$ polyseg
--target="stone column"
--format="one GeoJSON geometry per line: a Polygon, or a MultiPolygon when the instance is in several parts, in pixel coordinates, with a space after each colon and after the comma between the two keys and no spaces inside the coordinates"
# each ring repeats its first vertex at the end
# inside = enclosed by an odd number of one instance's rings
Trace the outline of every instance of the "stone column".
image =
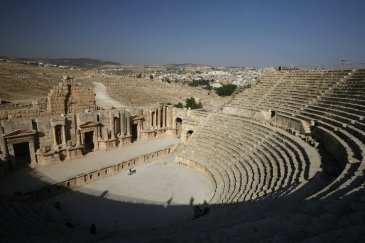
{"type": "Polygon", "coordinates": [[[137,139],[140,140],[141,136],[141,132],[142,124],[141,120],[140,120],[137,125],[137,139]]]}
{"type": "Polygon", "coordinates": [[[84,145],[85,139],[85,133],[82,132],[81,135],[81,144],[84,145]]]}
{"type": "Polygon", "coordinates": [[[125,134],[124,123],[125,125],[125,118],[124,111],[120,111],[120,126],[121,136],[124,136],[125,134]]]}
{"type": "MultiPolygon", "coordinates": [[[[175,129],[176,129],[176,119],[172,119],[172,128],[175,129]]],[[[173,117],[172,116],[172,118],[173,118],[173,117]]]]}
{"type": "Polygon", "coordinates": [[[100,132],[100,127],[101,126],[97,125],[94,130],[93,139],[94,145],[94,149],[99,149],[99,140],[101,140],[100,135],[101,134],[97,134],[100,132]]]}
{"type": "Polygon", "coordinates": [[[129,112],[126,112],[126,117],[127,115],[126,119],[127,117],[126,121],[127,125],[126,123],[127,129],[126,128],[127,131],[127,136],[130,136],[130,124],[131,126],[130,121],[130,116],[129,112]]]}
{"type": "Polygon", "coordinates": [[[54,126],[52,127],[53,135],[53,143],[55,147],[57,145],[56,134],[56,127],[54,126]]]}
{"type": "Polygon", "coordinates": [[[158,126],[158,109],[155,109],[155,118],[154,125],[156,129],[158,126]]]}
{"type": "Polygon", "coordinates": [[[157,122],[157,128],[160,128],[161,126],[161,108],[160,107],[156,110],[158,110],[158,114],[157,119],[158,117],[157,122]]]}
{"type": "Polygon", "coordinates": [[[165,117],[165,113],[164,106],[162,106],[161,109],[161,115],[162,125],[161,125],[163,129],[165,127],[165,123],[164,119],[165,117]]]}
{"type": "Polygon", "coordinates": [[[109,139],[108,134],[108,130],[106,126],[103,126],[102,129],[102,139],[104,140],[108,140],[109,139]]]}
{"type": "Polygon", "coordinates": [[[149,108],[147,108],[145,114],[144,113],[145,120],[143,125],[144,130],[148,130],[150,126],[149,124],[150,120],[149,112],[149,108]]]}
{"type": "Polygon", "coordinates": [[[34,142],[29,142],[28,144],[30,156],[31,162],[31,164],[35,164],[37,163],[35,153],[35,149],[34,142]]]}
{"type": "Polygon", "coordinates": [[[7,144],[7,149],[10,160],[11,167],[12,166],[14,166],[16,164],[15,157],[14,147],[13,144],[7,144]]]}
{"type": "Polygon", "coordinates": [[[171,124],[171,119],[169,118],[171,118],[170,114],[170,110],[171,110],[169,106],[167,106],[166,109],[166,124],[167,122],[166,126],[168,127],[172,127],[171,124]]]}
{"type": "Polygon", "coordinates": [[[165,106],[164,110],[165,108],[165,118],[164,119],[165,123],[165,127],[167,127],[167,106],[165,106]]]}
{"type": "Polygon", "coordinates": [[[102,140],[102,128],[99,124],[97,127],[97,132],[98,140],[102,140]]]}
{"type": "Polygon", "coordinates": [[[111,135],[111,139],[115,139],[115,134],[114,119],[114,115],[111,111],[109,114],[110,126],[111,135]]]}
{"type": "Polygon", "coordinates": [[[81,133],[80,129],[77,129],[76,132],[76,145],[79,146],[80,146],[81,142],[81,138],[80,131],[81,133]]]}
{"type": "Polygon", "coordinates": [[[62,134],[62,145],[65,146],[66,146],[66,137],[65,124],[63,124],[62,127],[62,132],[61,130],[62,134]]]}
{"type": "Polygon", "coordinates": [[[5,140],[3,136],[4,132],[3,127],[0,126],[0,146],[1,146],[0,148],[3,154],[3,158],[1,158],[5,161],[7,161],[9,158],[8,149],[5,143],[5,140]]]}

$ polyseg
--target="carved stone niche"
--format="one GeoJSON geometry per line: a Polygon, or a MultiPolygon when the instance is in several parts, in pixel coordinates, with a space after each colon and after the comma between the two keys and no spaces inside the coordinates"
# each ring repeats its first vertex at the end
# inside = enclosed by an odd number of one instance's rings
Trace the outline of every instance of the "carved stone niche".
{"type": "Polygon", "coordinates": [[[82,145],[84,149],[84,153],[87,153],[92,151],[95,149],[100,149],[100,142],[101,138],[100,133],[101,124],[97,122],[96,124],[94,121],[87,121],[87,122],[80,124],[77,132],[80,133],[80,136],[77,136],[78,138],[77,144],[81,144],[82,145]]]}
{"type": "Polygon", "coordinates": [[[65,128],[66,122],[65,117],[61,116],[59,117],[53,118],[51,121],[52,130],[53,140],[54,150],[58,150],[60,148],[65,148],[67,144],[66,137],[66,132],[65,128]]]}
{"type": "Polygon", "coordinates": [[[36,131],[34,130],[29,131],[17,129],[13,131],[6,134],[3,134],[3,138],[5,143],[6,148],[4,152],[4,157],[8,158],[12,167],[25,166],[32,166],[32,167],[37,165],[37,161],[35,153],[35,137],[36,131]]]}

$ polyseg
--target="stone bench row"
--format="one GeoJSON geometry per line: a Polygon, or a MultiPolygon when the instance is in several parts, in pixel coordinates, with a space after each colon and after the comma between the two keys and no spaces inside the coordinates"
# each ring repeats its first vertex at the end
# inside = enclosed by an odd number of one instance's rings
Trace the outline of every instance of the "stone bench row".
{"type": "Polygon", "coordinates": [[[2,200],[0,204],[0,213],[1,211],[0,224],[1,234],[7,235],[8,234],[16,233],[21,235],[24,234],[28,236],[38,236],[44,231],[48,228],[48,229],[58,223],[58,226],[63,226],[60,221],[55,223],[55,218],[50,209],[48,209],[44,204],[41,209],[36,206],[30,206],[25,204],[5,201],[2,200]]]}
{"type": "MultiPolygon", "coordinates": [[[[260,183],[262,185],[265,178],[262,178],[265,173],[261,172],[267,169],[262,166],[263,162],[256,162],[252,163],[251,161],[244,161],[243,153],[240,154],[236,153],[232,156],[233,152],[231,150],[230,145],[229,147],[220,145],[211,145],[207,148],[216,146],[217,149],[219,149],[219,153],[220,158],[218,160],[218,164],[220,160],[221,161],[228,161],[227,166],[229,167],[236,162],[238,162],[238,164],[242,163],[241,165],[247,166],[251,166],[251,170],[252,170],[251,176],[253,175],[257,177],[252,181],[256,181],[257,183],[256,184],[258,188],[260,183]]],[[[262,158],[258,156],[260,155],[253,154],[256,152],[251,152],[251,160],[256,161],[260,160],[262,158]],[[253,157],[256,156],[258,157],[253,157]]],[[[215,159],[218,157],[214,157],[218,155],[216,154],[212,158],[215,159]]],[[[247,147],[248,151],[249,147],[247,147]]]]}
{"type": "MultiPolygon", "coordinates": [[[[294,145],[287,141],[287,145],[290,145],[290,148],[284,146],[280,148],[282,155],[286,161],[290,161],[288,167],[290,167],[290,171],[303,171],[303,165],[300,164],[306,162],[297,162],[300,161],[304,161],[304,157],[299,149],[295,149],[295,145],[294,145]]],[[[216,146],[213,141],[224,141],[225,143],[229,142],[227,149],[226,156],[235,152],[230,148],[235,147],[234,144],[237,144],[237,140],[228,141],[230,140],[226,138],[228,134],[223,134],[220,136],[210,136],[210,140],[208,135],[203,139],[197,143],[194,143],[194,146],[198,146],[205,141],[212,141],[212,144],[205,150],[210,151],[212,146],[216,146]]],[[[255,137],[255,133],[249,133],[245,135],[243,134],[239,134],[234,138],[239,140],[240,137],[244,137],[246,142],[250,140],[250,138],[255,137]]],[[[267,158],[273,158],[274,152],[272,152],[273,147],[269,149],[263,149],[262,151],[267,161],[267,158]],[[264,150],[271,150],[270,156],[265,154],[264,150]]],[[[261,162],[261,166],[260,170],[268,172],[268,171],[275,166],[267,166],[267,162],[261,162]]],[[[267,144],[272,144],[278,141],[282,142],[283,137],[273,137],[267,144]]],[[[294,178],[297,177],[303,177],[303,172],[296,172],[294,176],[293,172],[290,176],[294,178]]],[[[259,182],[261,189],[265,190],[263,180],[259,182]]],[[[254,140],[249,143],[251,143],[251,149],[253,145],[254,147],[253,143],[258,142],[254,140]]],[[[209,134],[214,132],[214,130],[208,130],[207,133],[209,134]]],[[[241,143],[240,146],[244,148],[244,144],[249,144],[247,143],[241,143]]],[[[266,182],[270,180],[270,177],[265,179],[266,182]]],[[[256,138],[260,140],[257,140],[262,142],[262,138],[256,138]]],[[[220,150],[224,150],[224,147],[220,147],[220,150]]],[[[265,174],[273,174],[275,173],[271,172],[265,174]]],[[[281,172],[285,171],[282,167],[281,172]]],[[[243,152],[239,151],[238,150],[238,154],[243,152]]],[[[250,150],[248,146],[246,150],[250,150]]],[[[276,171],[275,175],[279,175],[276,171]]],[[[265,136],[263,133],[261,136],[265,136]]],[[[277,144],[276,146],[282,146],[277,144]]],[[[239,150],[241,148],[235,148],[239,150]]],[[[246,128],[247,132],[249,130],[246,128]]],[[[244,128],[241,130],[244,131],[244,128]]],[[[196,136],[196,138],[200,136],[196,136]]]]}
{"type": "Polygon", "coordinates": [[[354,152],[356,158],[360,160],[364,159],[364,151],[365,131],[355,127],[351,124],[341,122],[333,118],[313,113],[309,111],[303,111],[297,116],[306,120],[314,120],[318,123],[320,123],[328,127],[332,130],[336,131],[340,129],[347,132],[345,139],[350,145],[354,152]]]}
{"type": "MultiPolygon", "coordinates": [[[[318,135],[323,139],[328,140],[331,138],[338,142],[335,144],[329,146],[340,146],[335,152],[339,151],[342,149],[344,150],[343,155],[348,158],[342,163],[346,163],[342,172],[338,175],[336,179],[334,180],[324,188],[311,196],[310,198],[326,198],[341,191],[345,189],[346,191],[352,189],[353,185],[351,185],[356,179],[359,175],[360,171],[364,169],[364,161],[359,161],[355,158],[351,148],[342,138],[337,135],[332,131],[321,126],[316,126],[316,134],[318,131],[318,135]]],[[[340,193],[344,195],[344,192],[340,193]]],[[[359,176],[364,176],[362,174],[359,176]]]]}

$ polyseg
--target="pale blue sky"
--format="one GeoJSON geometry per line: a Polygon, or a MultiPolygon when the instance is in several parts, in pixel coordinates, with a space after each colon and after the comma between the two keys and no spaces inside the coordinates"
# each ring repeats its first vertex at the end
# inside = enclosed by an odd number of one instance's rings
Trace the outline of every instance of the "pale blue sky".
{"type": "Polygon", "coordinates": [[[348,59],[350,63],[365,63],[365,0],[331,0],[239,1],[189,1],[145,0],[115,1],[109,0],[101,1],[58,1],[54,0],[38,1],[0,0],[0,54],[21,57],[85,57],[105,59],[127,64],[148,64],[193,63],[220,65],[235,65],[258,66],[336,64],[342,59],[348,59]]]}

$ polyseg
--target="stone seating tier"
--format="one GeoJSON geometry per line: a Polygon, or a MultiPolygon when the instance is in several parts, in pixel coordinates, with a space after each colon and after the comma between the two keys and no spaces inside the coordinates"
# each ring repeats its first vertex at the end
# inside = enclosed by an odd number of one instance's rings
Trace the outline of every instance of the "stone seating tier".
{"type": "Polygon", "coordinates": [[[240,117],[234,117],[221,114],[215,114],[205,121],[205,125],[200,128],[189,141],[186,148],[191,154],[192,160],[196,156],[203,160],[208,166],[213,168],[220,172],[223,177],[224,185],[223,195],[221,197],[222,202],[226,202],[233,199],[238,200],[253,200],[265,196],[282,188],[287,188],[294,184],[306,183],[308,176],[308,172],[309,161],[304,149],[297,143],[288,138],[285,133],[278,130],[273,131],[272,128],[240,117]],[[247,183],[241,180],[249,176],[247,183]],[[240,187],[247,188],[245,192],[240,187]],[[214,154],[209,153],[214,150],[214,154]]]}

